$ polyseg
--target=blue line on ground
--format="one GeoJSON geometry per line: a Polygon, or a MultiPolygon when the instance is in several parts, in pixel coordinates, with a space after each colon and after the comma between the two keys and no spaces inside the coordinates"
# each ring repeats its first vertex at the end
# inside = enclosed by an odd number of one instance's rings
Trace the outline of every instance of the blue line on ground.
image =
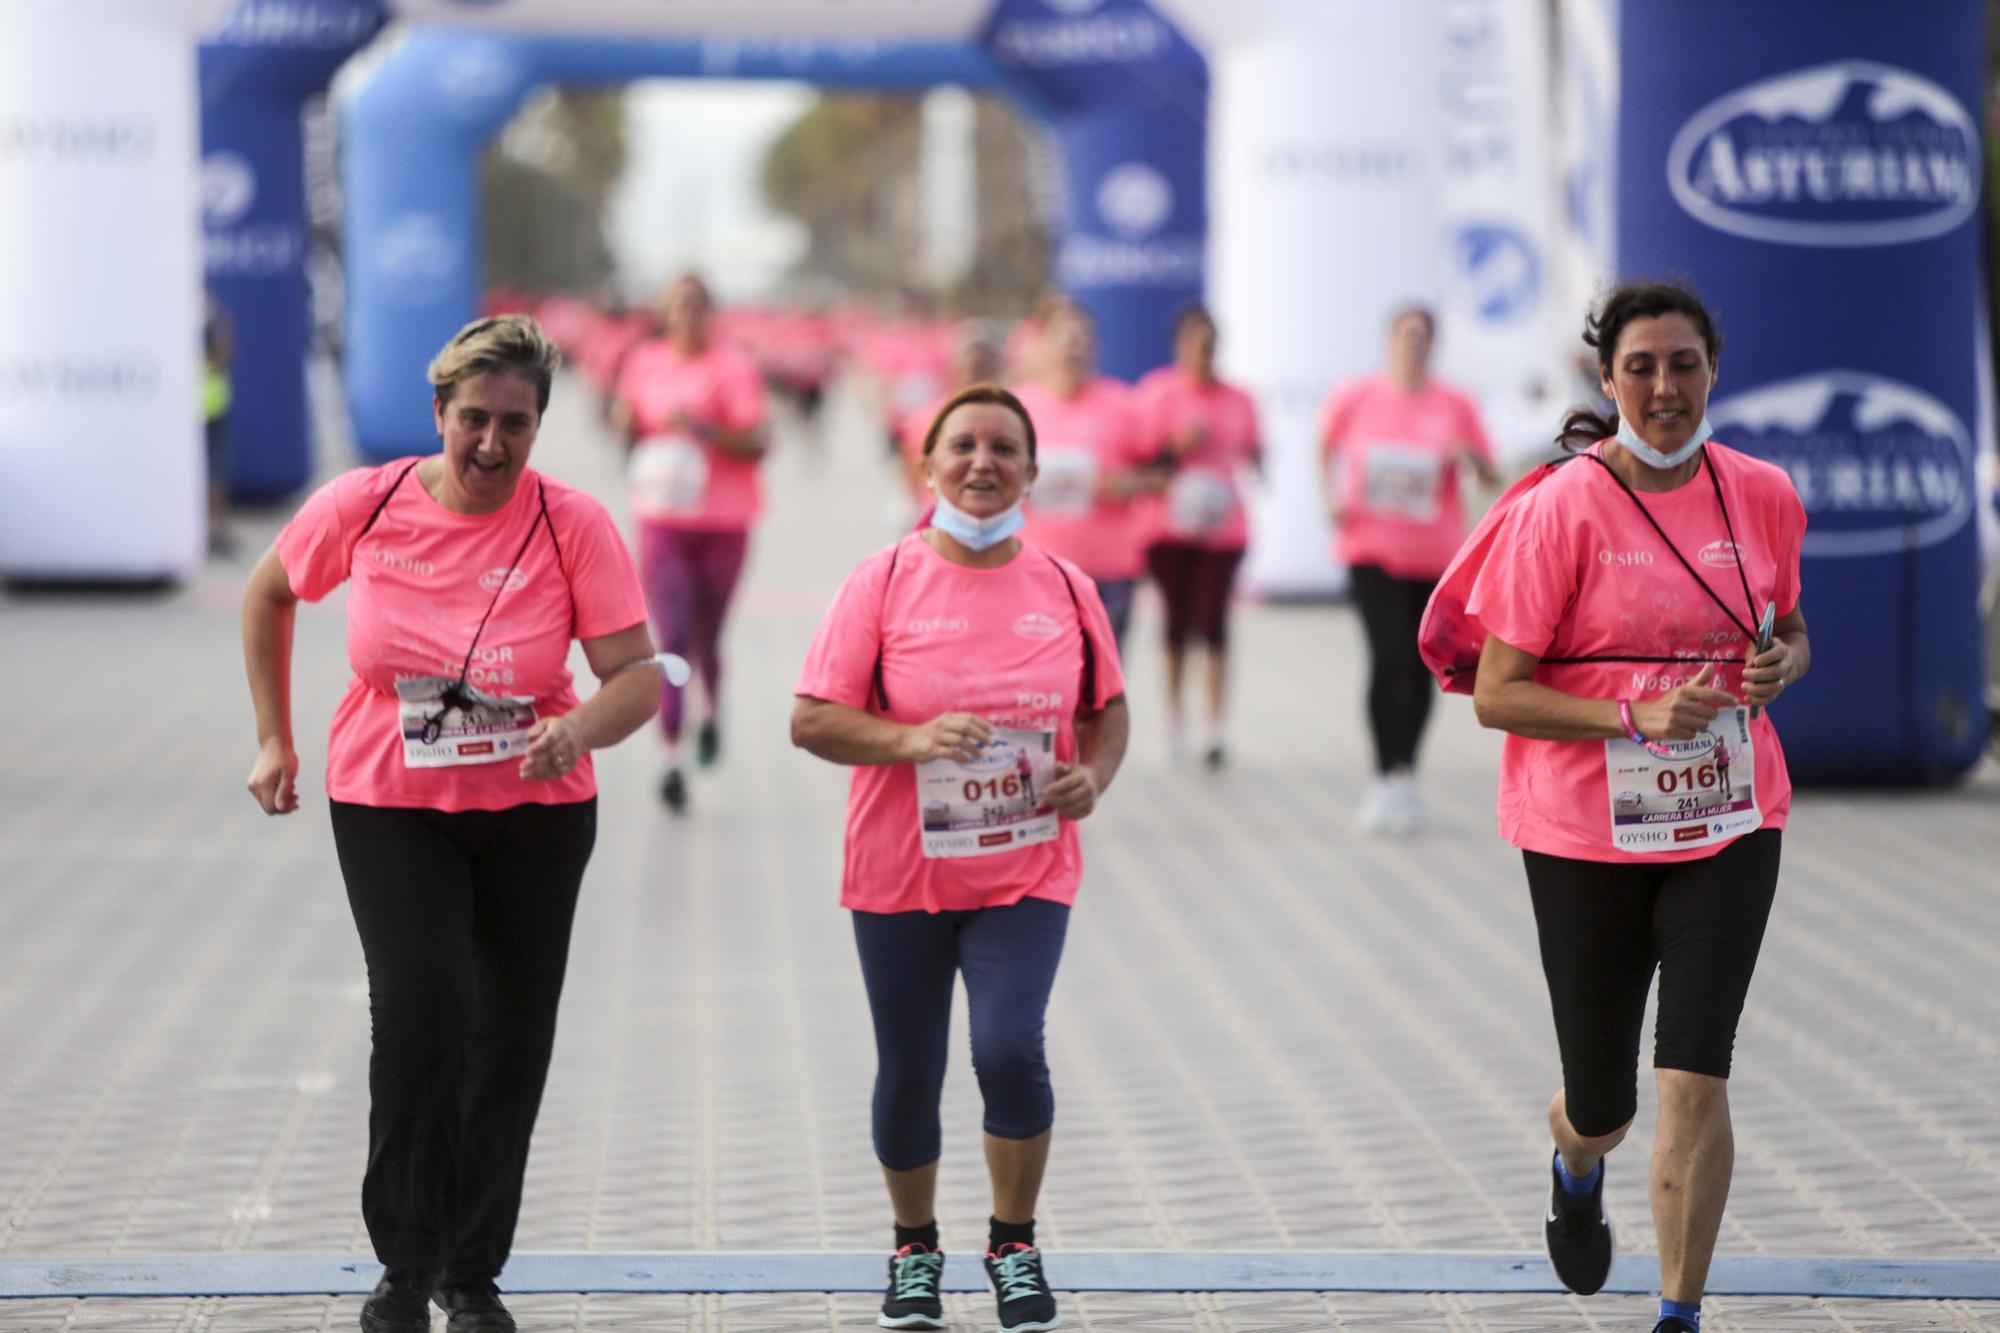
{"type": "MultiPolygon", "coordinates": [[[[1058,1290],[1101,1292],[1207,1292],[1308,1291],[1500,1293],[1560,1291],[1543,1255],[1441,1251],[1147,1251],[1050,1252],[1047,1272],[1058,1290]]],[[[228,1253],[174,1256],[46,1258],[0,1255],[0,1298],[263,1296],[367,1293],[380,1273],[379,1264],[362,1257],[228,1253]]],[[[872,1292],[882,1287],[886,1270],[881,1253],[799,1252],[524,1253],[515,1255],[500,1283],[510,1293],[703,1293],[872,1292]]],[[[1710,1294],[1925,1299],[2000,1299],[2000,1261],[1761,1256],[1717,1258],[1711,1271],[1710,1294]]],[[[1606,1291],[1643,1294],[1657,1290],[1657,1261],[1641,1254],[1620,1260],[1606,1291]]],[[[982,1291],[986,1284],[975,1255],[952,1255],[943,1285],[951,1291],[982,1291]]]]}

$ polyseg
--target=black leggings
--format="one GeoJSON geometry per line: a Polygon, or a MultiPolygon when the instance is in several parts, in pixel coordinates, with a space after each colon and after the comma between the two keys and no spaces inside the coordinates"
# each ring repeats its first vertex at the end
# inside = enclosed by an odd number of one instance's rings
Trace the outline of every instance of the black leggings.
{"type": "Polygon", "coordinates": [[[1432,705],[1433,683],[1419,653],[1418,634],[1421,618],[1436,581],[1427,579],[1407,579],[1390,575],[1379,566],[1363,564],[1350,567],[1350,586],[1370,646],[1371,666],[1367,702],[1379,773],[1414,767],[1417,750],[1432,705]]]}
{"type": "Polygon", "coordinates": [[[1768,828],[1743,835],[1709,857],[1667,864],[1590,862],[1527,851],[1523,852],[1561,1056],[1567,1115],[1578,1135],[1609,1135],[1636,1114],[1637,1059],[1645,1006],[1656,965],[1661,976],[1653,1065],[1727,1079],[1736,1032],[1775,894],[1782,834],[1768,828]]]}
{"type": "Polygon", "coordinates": [[[452,813],[330,802],[336,848],[366,960],[371,1013],[369,1152],[362,1190],[362,1209],[377,1258],[386,1266],[434,1271],[452,1283],[491,1280],[506,1263],[518,1215],[529,1146],[550,1059],[574,908],[597,828],[595,798],[583,802],[452,813]]]}

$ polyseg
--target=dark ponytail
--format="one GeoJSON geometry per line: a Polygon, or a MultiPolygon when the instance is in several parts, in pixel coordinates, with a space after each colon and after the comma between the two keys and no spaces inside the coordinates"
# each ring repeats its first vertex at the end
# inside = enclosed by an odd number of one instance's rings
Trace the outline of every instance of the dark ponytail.
{"type": "MultiPolygon", "coordinates": [[[[1713,318],[1689,286],[1682,283],[1641,281],[1619,286],[1606,297],[1596,313],[1587,317],[1582,341],[1595,351],[1601,377],[1610,378],[1617,344],[1624,330],[1633,320],[1680,313],[1691,321],[1704,344],[1710,366],[1715,365],[1722,343],[1713,318]]],[[[1575,408],[1565,415],[1555,443],[1567,451],[1575,451],[1617,433],[1619,424],[1615,401],[1608,415],[1584,407],[1575,408]]]]}

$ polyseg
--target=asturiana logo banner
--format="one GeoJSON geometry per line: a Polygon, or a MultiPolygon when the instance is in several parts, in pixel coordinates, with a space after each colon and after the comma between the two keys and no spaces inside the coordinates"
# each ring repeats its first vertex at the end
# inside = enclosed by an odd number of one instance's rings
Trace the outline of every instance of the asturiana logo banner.
{"type": "Polygon", "coordinates": [[[1666,168],[1672,197],[1695,219],[1724,232],[1766,242],[1815,246],[1867,246],[1905,243],[1944,235],[1970,219],[1979,198],[1980,140],[1976,119],[1963,103],[1940,84],[1906,69],[1865,60],[1848,60],[1783,73],[1737,89],[1707,105],[1688,120],[1670,144],[1666,168]]]}
{"type": "Polygon", "coordinates": [[[1718,439],[1786,468],[1810,517],[1802,549],[1807,556],[1854,557],[1888,554],[1942,542],[1964,527],[1972,515],[1971,436],[1963,420],[1948,406],[1916,386],[1858,370],[1828,370],[1762,385],[1711,404],[1709,414],[1718,439]]]}

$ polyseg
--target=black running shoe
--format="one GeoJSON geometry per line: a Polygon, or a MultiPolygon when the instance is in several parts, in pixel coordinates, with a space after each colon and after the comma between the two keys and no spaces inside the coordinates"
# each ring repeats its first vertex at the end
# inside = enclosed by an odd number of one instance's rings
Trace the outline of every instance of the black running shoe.
{"type": "Polygon", "coordinates": [[[1226,765],[1226,753],[1222,744],[1218,742],[1210,745],[1203,754],[1203,764],[1209,771],[1219,771],[1226,765]]]}
{"type": "Polygon", "coordinates": [[[1696,1333],[1695,1326],[1676,1316],[1667,1316],[1660,1319],[1653,1329],[1653,1333],[1696,1333]]]}
{"type": "Polygon", "coordinates": [[[1602,1210],[1602,1198],[1605,1173],[1602,1163],[1591,1194],[1575,1198],[1566,1191],[1553,1159],[1550,1166],[1552,1191],[1545,1219],[1545,1243],[1548,1256],[1558,1278],[1574,1294],[1589,1295],[1598,1292],[1608,1279],[1615,1257],[1615,1237],[1611,1223],[1602,1210]]]}
{"type": "Polygon", "coordinates": [[[493,1282],[455,1283],[437,1288],[435,1300],[448,1314],[447,1333],[516,1333],[516,1323],[500,1299],[498,1288],[493,1282]]]}
{"type": "Polygon", "coordinates": [[[945,1327],[940,1294],[940,1286],[945,1260],[943,1253],[915,1243],[900,1248],[889,1258],[889,1280],[877,1322],[884,1329],[941,1329],[945,1327]]]}
{"type": "Polygon", "coordinates": [[[660,787],[660,797],[668,809],[677,814],[685,812],[687,804],[687,793],[684,777],[678,768],[668,769],[662,780],[660,787]]]}
{"type": "Polygon", "coordinates": [[[998,1302],[998,1328],[1001,1333],[1035,1333],[1058,1328],[1061,1322],[1057,1304],[1043,1271],[1041,1252],[1033,1246],[1010,1242],[985,1255],[985,1268],[998,1302]]]}
{"type": "Polygon", "coordinates": [[[423,1270],[395,1268],[386,1270],[360,1311],[359,1324],[364,1333],[429,1333],[431,1325],[430,1307],[431,1275],[423,1270]]]}
{"type": "Polygon", "coordinates": [[[711,719],[702,723],[698,730],[696,740],[696,762],[700,767],[711,767],[719,757],[719,732],[716,720],[711,719]]]}

